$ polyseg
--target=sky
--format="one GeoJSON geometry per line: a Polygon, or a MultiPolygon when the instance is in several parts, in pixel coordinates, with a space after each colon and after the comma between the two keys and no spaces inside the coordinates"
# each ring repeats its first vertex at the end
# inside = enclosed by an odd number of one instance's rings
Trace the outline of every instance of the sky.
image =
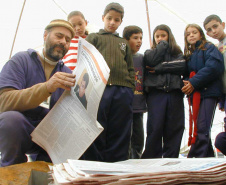
{"type": "MultiPolygon", "coordinates": [[[[43,43],[43,34],[45,26],[52,20],[58,18],[67,19],[67,14],[74,10],[80,10],[85,16],[88,22],[88,29],[91,32],[95,32],[102,28],[103,28],[102,16],[105,6],[111,2],[117,2],[124,6],[125,11],[125,15],[122,23],[117,32],[121,35],[124,27],[130,25],[137,25],[143,29],[143,44],[140,50],[141,53],[150,48],[145,0],[83,0],[26,0],[23,12],[12,53],[14,54],[19,51],[40,47],[43,43]]],[[[202,26],[202,23],[205,17],[211,14],[218,14],[223,20],[226,19],[226,13],[225,9],[226,5],[226,0],[220,0],[211,1],[201,0],[148,0],[148,15],[150,19],[150,26],[151,32],[158,24],[167,24],[172,30],[177,42],[183,50],[184,44],[184,38],[183,34],[186,24],[191,23],[196,23],[202,26]]],[[[0,52],[1,50],[0,61],[0,69],[5,62],[9,59],[10,53],[18,22],[24,0],[6,0],[0,7],[0,18],[1,30],[0,28],[1,41],[0,52]]],[[[212,41],[208,36],[207,38],[212,41]]]]}
{"type": "MultiPolygon", "coordinates": [[[[111,2],[118,2],[124,7],[125,13],[122,24],[117,31],[121,35],[125,26],[132,25],[136,25],[142,28],[143,32],[143,43],[139,53],[144,53],[145,50],[150,48],[149,36],[147,18],[147,12],[150,20],[151,39],[152,37],[152,31],[158,24],[165,24],[170,27],[175,38],[182,50],[184,49],[184,30],[187,24],[192,23],[196,23],[202,27],[205,17],[211,14],[218,14],[222,19],[222,21],[226,21],[226,13],[225,9],[226,5],[226,0],[216,0],[212,1],[200,0],[148,0],[148,12],[146,11],[145,0],[64,0],[26,0],[20,23],[12,53],[13,54],[19,51],[27,50],[29,48],[35,49],[41,47],[43,43],[43,35],[45,26],[53,19],[66,19],[68,14],[72,11],[77,10],[82,11],[88,23],[87,29],[90,33],[95,32],[102,28],[103,28],[102,16],[105,6],[111,2]]],[[[0,43],[0,71],[4,64],[9,59],[16,30],[24,0],[8,0],[3,2],[0,7],[0,26],[1,24],[0,34],[1,38],[0,43]]],[[[217,111],[214,121],[216,126],[212,130],[219,129],[221,127],[224,114],[217,111]]],[[[207,36],[208,40],[214,43],[218,42],[212,39],[207,36]]],[[[214,132],[213,137],[217,134],[214,132]]]]}

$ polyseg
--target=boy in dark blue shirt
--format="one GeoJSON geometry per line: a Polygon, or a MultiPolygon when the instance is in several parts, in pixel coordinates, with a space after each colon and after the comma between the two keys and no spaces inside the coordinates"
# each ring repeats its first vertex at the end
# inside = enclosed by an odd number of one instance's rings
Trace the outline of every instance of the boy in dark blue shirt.
{"type": "Polygon", "coordinates": [[[139,51],[142,44],[142,41],[143,33],[141,28],[137,26],[128,26],[124,28],[123,33],[123,37],[128,41],[133,55],[133,59],[135,74],[135,89],[133,103],[133,119],[132,132],[131,143],[130,154],[130,158],[135,159],[140,159],[143,151],[144,141],[143,118],[143,113],[147,111],[146,102],[146,96],[144,95],[143,86],[143,55],[137,52],[139,51]]]}

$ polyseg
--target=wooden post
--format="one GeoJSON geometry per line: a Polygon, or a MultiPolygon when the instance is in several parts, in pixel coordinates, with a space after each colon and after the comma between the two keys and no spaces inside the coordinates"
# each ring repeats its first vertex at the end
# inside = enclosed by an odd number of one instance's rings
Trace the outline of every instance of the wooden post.
{"type": "Polygon", "coordinates": [[[150,24],[149,15],[148,5],[147,0],[145,0],[146,8],[147,19],[148,25],[149,36],[150,48],[152,47],[151,34],[150,24]]]}
{"type": "Polygon", "coordinates": [[[10,59],[13,51],[14,45],[16,38],[19,26],[23,11],[26,1],[27,0],[24,0],[24,1],[21,12],[17,26],[14,38],[11,50],[9,58],[10,59]]]}

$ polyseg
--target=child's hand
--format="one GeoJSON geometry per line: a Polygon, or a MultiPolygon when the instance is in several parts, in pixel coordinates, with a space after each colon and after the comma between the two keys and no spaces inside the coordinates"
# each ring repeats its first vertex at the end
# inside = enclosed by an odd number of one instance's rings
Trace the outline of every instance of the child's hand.
{"type": "Polygon", "coordinates": [[[224,107],[223,106],[222,108],[218,102],[218,107],[220,111],[224,111],[224,107]]]}
{"type": "Polygon", "coordinates": [[[183,90],[181,91],[187,95],[190,95],[194,90],[194,88],[190,82],[185,80],[183,80],[184,85],[181,90],[183,90]]]}
{"type": "Polygon", "coordinates": [[[153,73],[155,73],[155,68],[153,67],[146,66],[146,70],[147,68],[148,72],[153,73]]]}

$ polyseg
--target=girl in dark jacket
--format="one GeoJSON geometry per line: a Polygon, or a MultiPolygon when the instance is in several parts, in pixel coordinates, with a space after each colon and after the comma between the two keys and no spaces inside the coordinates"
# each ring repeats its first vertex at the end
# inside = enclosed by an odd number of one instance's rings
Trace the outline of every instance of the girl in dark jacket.
{"type": "Polygon", "coordinates": [[[190,111],[190,117],[189,140],[188,145],[192,145],[191,146],[188,157],[214,157],[214,153],[211,140],[211,130],[212,122],[214,117],[216,106],[218,99],[221,95],[222,85],[221,79],[224,69],[223,56],[214,45],[206,40],[204,33],[200,26],[196,24],[188,24],[185,30],[185,46],[184,53],[187,60],[187,70],[188,68],[187,80],[184,80],[184,86],[182,89],[183,92],[188,95],[189,100],[189,104],[192,105],[192,111],[190,111]]]}
{"type": "Polygon", "coordinates": [[[184,111],[183,94],[181,90],[183,84],[181,76],[185,71],[186,65],[181,48],[177,45],[170,28],[166,25],[158,25],[153,32],[153,45],[151,50],[147,50],[144,55],[144,64],[146,69],[145,71],[144,86],[147,93],[148,118],[147,123],[147,135],[145,149],[142,158],[178,158],[180,147],[184,129],[184,111]]]}

